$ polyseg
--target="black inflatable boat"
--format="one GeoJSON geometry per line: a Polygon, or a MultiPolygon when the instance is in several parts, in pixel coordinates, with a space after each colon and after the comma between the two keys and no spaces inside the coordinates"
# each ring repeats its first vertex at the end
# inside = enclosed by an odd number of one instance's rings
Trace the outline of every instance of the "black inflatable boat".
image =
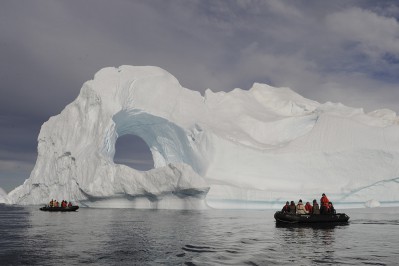
{"type": "Polygon", "coordinates": [[[62,207],[56,207],[44,206],[46,207],[41,207],[40,210],[42,211],[59,212],[68,212],[75,211],[80,208],[79,207],[79,206],[62,207]]]}
{"type": "Polygon", "coordinates": [[[297,223],[306,224],[329,223],[333,224],[340,223],[347,223],[350,217],[344,213],[330,214],[322,214],[318,215],[306,214],[297,214],[287,213],[279,211],[277,211],[274,215],[275,220],[276,218],[276,223],[280,223],[299,224],[297,223]]]}

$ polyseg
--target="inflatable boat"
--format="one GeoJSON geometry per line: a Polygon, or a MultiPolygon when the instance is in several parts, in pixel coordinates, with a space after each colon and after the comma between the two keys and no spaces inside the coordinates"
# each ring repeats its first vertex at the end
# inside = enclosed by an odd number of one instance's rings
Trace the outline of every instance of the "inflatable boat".
{"type": "Polygon", "coordinates": [[[278,211],[274,214],[274,218],[276,219],[276,223],[302,224],[306,224],[329,223],[334,224],[339,223],[347,223],[350,217],[344,213],[328,214],[321,214],[317,215],[307,214],[295,214],[278,211]]]}
{"type": "Polygon", "coordinates": [[[40,210],[42,211],[59,212],[68,212],[75,211],[80,208],[79,207],[79,206],[62,207],[56,207],[44,206],[46,207],[41,207],[40,210]]]}

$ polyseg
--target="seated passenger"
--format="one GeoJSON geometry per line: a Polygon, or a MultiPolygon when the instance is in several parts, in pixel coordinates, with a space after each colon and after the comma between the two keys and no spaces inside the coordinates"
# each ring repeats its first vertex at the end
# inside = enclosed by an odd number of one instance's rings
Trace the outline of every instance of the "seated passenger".
{"type": "Polygon", "coordinates": [[[305,207],[306,211],[310,214],[312,213],[312,204],[311,206],[309,202],[306,202],[305,207]]]}
{"type": "Polygon", "coordinates": [[[327,212],[331,214],[336,214],[336,211],[332,204],[332,202],[330,202],[329,201],[328,206],[327,212]]]}
{"type": "Polygon", "coordinates": [[[294,202],[295,201],[291,201],[290,206],[290,213],[292,214],[296,214],[296,206],[294,202]]]}
{"type": "Polygon", "coordinates": [[[303,204],[301,199],[300,199],[296,207],[296,214],[306,214],[308,213],[305,208],[303,204]]]}
{"type": "Polygon", "coordinates": [[[290,208],[288,200],[284,206],[283,205],[282,212],[287,213],[291,212],[290,211],[290,208]]]}
{"type": "Polygon", "coordinates": [[[313,201],[313,204],[312,213],[316,215],[320,214],[320,209],[318,204],[315,198],[313,201]]]}
{"type": "Polygon", "coordinates": [[[68,204],[68,207],[72,207],[72,203],[70,201],[68,204]]]}

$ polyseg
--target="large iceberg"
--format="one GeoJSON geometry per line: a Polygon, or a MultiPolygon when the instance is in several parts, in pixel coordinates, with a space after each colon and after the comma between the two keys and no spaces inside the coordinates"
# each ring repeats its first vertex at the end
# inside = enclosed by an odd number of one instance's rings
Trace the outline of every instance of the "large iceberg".
{"type": "Polygon", "coordinates": [[[288,88],[278,88],[255,83],[250,90],[235,89],[229,93],[221,92],[215,93],[208,89],[203,96],[198,92],[183,88],[171,74],[157,67],[122,66],[118,68],[105,68],[99,71],[93,79],[84,84],[78,97],[58,115],[50,118],[42,127],[38,139],[38,155],[36,164],[29,178],[7,196],[9,203],[24,204],[40,204],[49,202],[52,198],[72,200],[82,205],[100,207],[167,208],[273,208],[288,200],[312,200],[324,192],[337,204],[361,205],[370,200],[375,200],[383,204],[399,204],[399,120],[395,112],[384,109],[365,114],[362,109],[351,108],[338,103],[319,103],[302,97],[288,88]],[[142,172],[113,162],[116,139],[126,134],[135,135],[143,139],[150,149],[154,162],[154,169],[142,172]]]}

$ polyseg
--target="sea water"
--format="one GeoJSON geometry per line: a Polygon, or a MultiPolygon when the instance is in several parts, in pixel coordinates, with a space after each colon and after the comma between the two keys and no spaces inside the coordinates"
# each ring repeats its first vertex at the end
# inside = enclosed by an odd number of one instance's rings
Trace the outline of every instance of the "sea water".
{"type": "Polygon", "coordinates": [[[351,217],[349,224],[330,227],[284,227],[276,226],[273,216],[274,210],[203,210],[199,211],[111,209],[80,208],[77,212],[61,213],[40,211],[38,207],[21,207],[0,205],[0,265],[74,265],[89,264],[96,265],[316,265],[320,264],[327,265],[399,265],[399,208],[348,209],[344,211],[351,217]]]}

